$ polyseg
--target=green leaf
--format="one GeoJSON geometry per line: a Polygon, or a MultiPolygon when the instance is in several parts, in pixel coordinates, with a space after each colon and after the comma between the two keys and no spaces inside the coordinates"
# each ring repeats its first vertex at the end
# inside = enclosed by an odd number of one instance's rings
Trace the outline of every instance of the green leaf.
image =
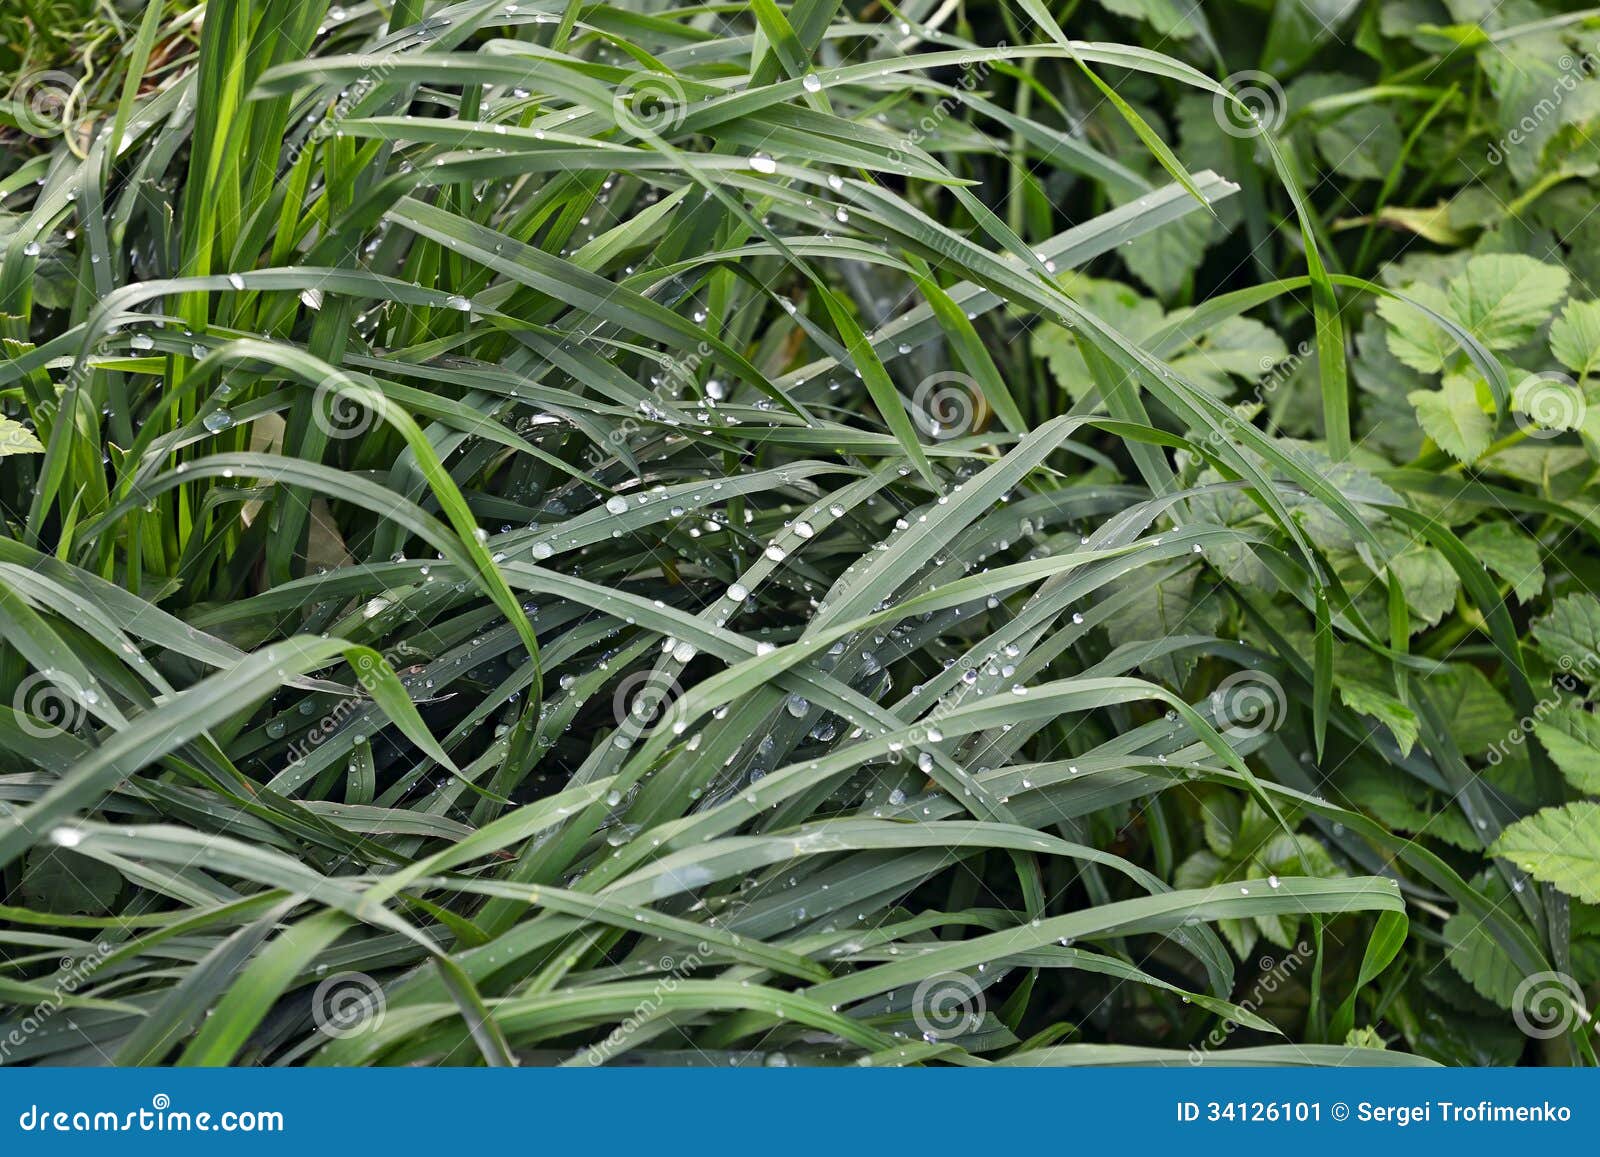
{"type": "Polygon", "coordinates": [[[16,454],[44,453],[45,448],[31,431],[20,422],[12,418],[0,417],[0,458],[16,454]]]}
{"type": "Polygon", "coordinates": [[[1098,0],[1102,8],[1120,15],[1145,21],[1162,37],[1192,38],[1200,32],[1192,17],[1199,11],[1179,3],[1175,0],[1098,0]]]}
{"type": "Polygon", "coordinates": [[[1539,544],[1510,521],[1495,521],[1482,524],[1463,536],[1462,541],[1489,570],[1510,585],[1519,602],[1526,603],[1533,599],[1543,590],[1545,579],[1539,544]]]}
{"type": "MultiPolygon", "coordinates": [[[[1288,358],[1288,350],[1281,337],[1266,326],[1252,319],[1239,317],[1227,319],[1209,328],[1196,342],[1192,350],[1178,352],[1171,360],[1172,365],[1199,383],[1210,386],[1222,397],[1232,393],[1234,381],[1254,382],[1288,358]]],[[[1171,316],[1170,324],[1182,324],[1182,311],[1171,316]]]]}
{"type": "Polygon", "coordinates": [[[1531,633],[1541,655],[1564,672],[1576,669],[1591,682],[1590,671],[1600,655],[1600,601],[1593,594],[1567,594],[1552,604],[1548,613],[1531,624],[1531,633]]]}
{"type": "Polygon", "coordinates": [[[1389,967],[1405,943],[1409,928],[1409,922],[1404,912],[1389,912],[1380,915],[1365,948],[1355,984],[1336,1012],[1330,1024],[1330,1033],[1335,1039],[1352,1037],[1359,1031],[1354,1028],[1355,1003],[1360,991],[1369,985],[1389,967]]]}
{"type": "MultiPolygon", "coordinates": [[[[1437,374],[1456,352],[1457,346],[1444,329],[1434,324],[1419,310],[1397,298],[1380,298],[1376,305],[1376,312],[1387,324],[1387,345],[1393,356],[1406,366],[1425,374],[1437,374]]],[[[1438,313],[1451,316],[1451,306],[1446,294],[1432,285],[1414,284],[1407,287],[1407,295],[1438,313]]]]}
{"type": "MultiPolygon", "coordinates": [[[[1516,966],[1491,934],[1486,924],[1473,913],[1458,912],[1445,922],[1442,929],[1448,963],[1482,996],[1501,1008],[1512,1009],[1517,987],[1522,977],[1516,966]]],[[[1503,905],[1511,903],[1510,890],[1497,873],[1487,872],[1474,881],[1490,899],[1503,905]]]]}
{"type": "Polygon", "coordinates": [[[1425,433],[1442,449],[1461,462],[1470,464],[1476,461],[1490,445],[1494,428],[1479,402],[1476,383],[1466,375],[1453,374],[1445,376],[1439,390],[1416,390],[1407,396],[1425,433]]]}
{"type": "Polygon", "coordinates": [[[1507,827],[1488,851],[1491,855],[1508,859],[1537,880],[1551,884],[1563,892],[1589,903],[1600,903],[1600,803],[1582,801],[1555,807],[1546,808],[1507,827]]]}
{"type": "Polygon", "coordinates": [[[1540,325],[1547,321],[1566,293],[1570,277],[1564,268],[1518,254],[1488,254],[1472,257],[1463,273],[1452,279],[1447,287],[1451,313],[1490,349],[1509,350],[1529,340],[1540,325]]]}
{"type": "Polygon", "coordinates": [[[1419,736],[1419,723],[1415,713],[1391,693],[1367,683],[1336,676],[1335,684],[1342,702],[1358,714],[1370,716],[1389,729],[1403,754],[1409,754],[1419,736]]]}
{"type": "Polygon", "coordinates": [[[1398,118],[1392,104],[1378,100],[1356,103],[1339,102],[1330,109],[1318,108],[1317,101],[1345,96],[1362,88],[1361,78],[1342,73],[1310,73],[1296,78],[1286,91],[1290,108],[1310,121],[1316,146],[1327,166],[1339,174],[1357,180],[1383,180],[1400,156],[1403,140],[1398,118]]]}
{"type": "Polygon", "coordinates": [[[1552,322],[1549,335],[1551,353],[1566,367],[1581,376],[1587,376],[1600,366],[1600,300],[1579,302],[1573,299],[1567,303],[1560,316],[1552,322]]]}
{"type": "Polygon", "coordinates": [[[1586,794],[1600,795],[1600,718],[1576,704],[1564,703],[1547,712],[1534,724],[1534,732],[1573,787],[1586,794]]]}
{"type": "Polygon", "coordinates": [[[1193,178],[1173,151],[1126,99],[1092,69],[1084,56],[1079,53],[1041,0],[1019,0],[1023,8],[1074,61],[1082,72],[1114,108],[1168,175],[1210,211],[1209,202],[1196,186],[1193,178]]]}
{"type": "Polygon", "coordinates": [[[1443,554],[1432,547],[1420,544],[1410,544],[1398,554],[1389,559],[1389,567],[1398,580],[1408,607],[1418,621],[1412,623],[1413,633],[1439,623],[1454,607],[1457,593],[1460,588],[1460,579],[1443,554]]]}
{"type": "Polygon", "coordinates": [[[1282,0],[1272,5],[1267,25],[1266,42],[1262,50],[1261,67],[1278,75],[1289,74],[1314,55],[1330,38],[1337,39],[1341,34],[1341,27],[1359,7],[1357,0],[1282,0]]]}
{"type": "Polygon", "coordinates": [[[1596,86],[1590,71],[1573,65],[1573,52],[1559,29],[1540,29],[1536,26],[1520,37],[1499,37],[1490,49],[1477,56],[1495,99],[1498,136],[1492,156],[1502,157],[1519,181],[1531,183],[1541,171],[1541,163],[1560,126],[1570,118],[1581,117],[1590,93],[1596,86]]]}
{"type": "Polygon", "coordinates": [[[1516,726],[1516,720],[1510,707],[1477,666],[1464,663],[1453,663],[1431,675],[1424,683],[1444,722],[1445,729],[1463,755],[1479,756],[1493,745],[1503,742],[1516,726]]]}
{"type": "Polygon", "coordinates": [[[113,911],[122,886],[122,878],[117,869],[65,848],[38,848],[28,854],[21,882],[21,896],[24,903],[39,910],[53,913],[97,915],[113,911]]]}

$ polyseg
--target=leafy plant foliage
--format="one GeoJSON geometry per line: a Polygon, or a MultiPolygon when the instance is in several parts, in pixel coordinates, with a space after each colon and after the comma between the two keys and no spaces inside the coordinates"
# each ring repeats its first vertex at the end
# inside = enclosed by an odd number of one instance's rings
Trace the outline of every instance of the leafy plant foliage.
{"type": "Polygon", "coordinates": [[[201,12],[163,3],[0,20],[10,92],[0,103],[0,711],[1,1029],[29,1025],[7,1063],[254,1064],[1087,1064],[1172,1059],[1265,1063],[1593,1063],[1585,991],[1600,983],[1600,599],[1594,597],[1600,336],[1593,143],[1600,14],[1526,0],[1253,0],[734,5],[214,0],[201,12]],[[1563,994],[1553,1032],[1528,1018],[1548,977],[1563,994]]]}

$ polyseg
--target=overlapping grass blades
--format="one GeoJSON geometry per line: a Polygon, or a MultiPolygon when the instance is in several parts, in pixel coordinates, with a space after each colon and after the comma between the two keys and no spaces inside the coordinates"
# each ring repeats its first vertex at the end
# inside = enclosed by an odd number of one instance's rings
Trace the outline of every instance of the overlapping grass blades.
{"type": "MultiPolygon", "coordinates": [[[[1256,429],[1169,363],[1213,320],[1309,287],[1315,298],[1334,458],[1349,440],[1333,289],[1376,289],[1325,271],[1307,225],[1308,276],[1221,299],[1144,345],[1094,315],[1058,275],[1227,196],[1225,179],[1199,171],[1030,246],[991,207],[1011,132],[1031,158],[1143,185],[1089,145],[951,82],[950,70],[1066,58],[1217,89],[1194,69],[1137,48],[1064,42],[995,50],[932,25],[902,54],[895,25],[863,26],[832,2],[733,11],[484,2],[344,12],[287,0],[212,0],[194,65],[150,93],[129,81],[107,134],[17,170],[43,182],[0,267],[8,353],[0,384],[20,397],[46,450],[5,458],[9,537],[0,540],[5,686],[0,856],[14,885],[56,861],[77,874],[82,914],[14,901],[3,913],[16,1004],[89,959],[93,976],[70,1018],[45,1022],[11,1060],[98,1063],[605,1062],[744,1050],[859,1063],[1127,1063],[1161,1059],[1141,1048],[1057,1043],[1113,1007],[1178,1039],[1218,1016],[1269,1034],[1276,1026],[1240,1006],[1222,921],[1404,911],[1390,851],[1414,883],[1478,913],[1519,967],[1536,972],[1546,953],[1442,862],[1279,772],[1285,739],[1226,735],[1205,687],[1174,689],[1146,677],[1153,660],[1175,656],[1280,670],[1315,696],[1314,729],[1367,741],[1368,725],[1329,696],[1326,664],[1194,632],[1149,648],[1112,648],[1097,631],[1165,579],[1232,551],[1257,555],[1332,634],[1406,662],[1332,579],[1297,514],[1309,503],[1363,537],[1385,513],[1358,485],[1256,429]],[[1355,871],[1182,889],[1111,849],[1118,809],[1205,784],[1247,794],[1287,832],[1306,813],[1343,833],[1355,871]],[[1068,324],[1095,349],[1109,411],[1064,416],[1009,378],[992,351],[1036,317],[1068,324]],[[346,1034],[325,1022],[323,982],[353,973],[381,991],[382,1014],[346,1034]],[[915,993],[937,977],[959,977],[981,1013],[957,1035],[929,1030],[915,993]],[[39,245],[69,246],[77,296],[48,311],[29,292],[39,245]],[[1271,517],[1270,530],[1205,517],[1218,494],[1243,495],[1271,517]],[[933,425],[928,388],[961,383],[961,429],[933,425]]],[[[1374,1060],[1365,1050],[1297,1051],[1252,1049],[1259,1063],[1374,1060]]],[[[1452,328],[1494,382],[1499,365],[1452,328]]],[[[161,30],[142,25],[136,62],[161,30]]]]}

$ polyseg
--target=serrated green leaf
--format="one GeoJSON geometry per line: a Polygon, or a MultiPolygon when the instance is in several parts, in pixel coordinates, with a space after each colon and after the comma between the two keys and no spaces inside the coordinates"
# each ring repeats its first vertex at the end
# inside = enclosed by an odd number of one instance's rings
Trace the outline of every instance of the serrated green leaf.
{"type": "Polygon", "coordinates": [[[1468,464],[1475,462],[1491,444],[1493,428],[1479,401],[1475,382],[1464,375],[1445,375],[1440,389],[1411,392],[1407,396],[1425,433],[1441,448],[1459,461],[1468,464]]]}
{"type": "Polygon", "coordinates": [[[1581,302],[1574,300],[1568,302],[1559,317],[1552,322],[1549,335],[1551,353],[1566,367],[1581,376],[1590,374],[1600,366],[1600,301],[1594,300],[1581,302]]]}
{"type": "MultiPolygon", "coordinates": [[[[1458,974],[1471,985],[1478,994],[1501,1008],[1511,1009],[1518,984],[1523,978],[1512,960],[1495,940],[1482,920],[1470,913],[1459,912],[1446,921],[1442,930],[1445,941],[1446,958],[1458,974]]],[[[1510,903],[1509,889],[1496,874],[1486,873],[1475,881],[1487,897],[1501,904],[1510,903]]]]}
{"type": "Polygon", "coordinates": [[[1510,585],[1519,602],[1528,603],[1543,590],[1545,579],[1539,544],[1510,521],[1495,521],[1482,524],[1464,535],[1462,541],[1489,570],[1510,585]]]}
{"type": "Polygon", "coordinates": [[[1592,713],[1575,704],[1564,703],[1547,712],[1534,724],[1534,732],[1573,787],[1586,794],[1600,795],[1600,720],[1592,713]]]}
{"type": "Polygon", "coordinates": [[[16,454],[44,453],[45,448],[32,431],[15,419],[0,416],[0,458],[16,454]]]}
{"type": "Polygon", "coordinates": [[[1149,23],[1156,32],[1163,37],[1193,38],[1199,31],[1191,17],[1198,11],[1171,0],[1098,0],[1102,8],[1112,12],[1149,23]]]}
{"type": "Polygon", "coordinates": [[[1489,849],[1491,855],[1508,859],[1537,880],[1551,884],[1563,892],[1589,903],[1600,903],[1600,803],[1582,801],[1546,808],[1507,827],[1489,849]]]}
{"type": "Polygon", "coordinates": [[[1531,632],[1539,651],[1548,661],[1564,671],[1588,672],[1600,654],[1600,600],[1593,595],[1585,593],[1565,595],[1552,604],[1548,613],[1532,623],[1531,632]]]}
{"type": "MultiPolygon", "coordinates": [[[[1384,297],[1376,303],[1376,313],[1387,323],[1387,345],[1393,356],[1407,367],[1425,374],[1441,373],[1447,361],[1457,353],[1457,346],[1444,329],[1432,323],[1421,311],[1398,299],[1384,297]]],[[[1437,312],[1447,316],[1451,315],[1450,302],[1444,292],[1430,285],[1414,284],[1407,287],[1408,295],[1437,312]]]]}
{"type": "Polygon", "coordinates": [[[1452,315],[1461,322],[1490,349],[1505,350],[1524,344],[1549,317],[1566,293],[1570,277],[1564,268],[1518,254],[1486,254],[1472,257],[1463,273],[1452,279],[1446,289],[1452,315]]]}
{"type": "Polygon", "coordinates": [[[1336,676],[1335,684],[1342,702],[1358,714],[1370,716],[1390,730],[1403,754],[1409,754],[1419,735],[1419,725],[1415,712],[1393,695],[1373,685],[1336,676]]]}
{"type": "Polygon", "coordinates": [[[1480,755],[1492,745],[1502,742],[1515,728],[1516,720],[1510,706],[1477,666],[1456,662],[1431,675],[1425,685],[1444,721],[1445,729],[1462,754],[1470,756],[1480,755]]]}

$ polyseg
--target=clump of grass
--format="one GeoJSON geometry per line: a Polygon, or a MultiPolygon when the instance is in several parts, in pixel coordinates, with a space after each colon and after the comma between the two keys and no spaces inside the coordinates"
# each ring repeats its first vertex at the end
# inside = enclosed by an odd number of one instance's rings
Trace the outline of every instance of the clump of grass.
{"type": "MultiPolygon", "coordinates": [[[[126,82],[89,106],[81,135],[8,158],[0,310],[6,315],[5,536],[0,538],[0,743],[15,761],[0,781],[9,978],[20,1005],[74,968],[88,979],[9,1060],[60,1063],[583,1063],[778,1054],[809,1063],[1136,1061],[1202,1040],[1220,1019],[1272,1041],[1278,1024],[1236,1002],[1254,937],[1317,944],[1317,981],[1287,1013],[1296,1041],[1238,1054],[1259,1061],[1413,1059],[1345,1041],[1404,939],[1407,885],[1482,915],[1484,936],[1531,973],[1544,951],[1436,855],[1318,793],[1287,750],[1389,751],[1371,699],[1334,698],[1333,638],[1389,657],[1392,640],[1326,561],[1327,536],[1373,552],[1402,513],[1349,455],[1343,332],[1309,212],[1291,218],[1309,274],[1128,334],[1073,275],[1212,213],[1237,187],[1172,155],[1131,103],[1112,110],[1154,159],[1137,172],[1073,136],[1026,80],[1034,67],[1161,77],[1212,97],[1217,84],[1177,61],[1064,39],[1047,21],[1024,49],[930,12],[877,23],[822,3],[723,9],[480,3],[336,9],[286,0],[212,0],[191,63],[142,79],[189,25],[156,11],[125,42],[126,82]],[[1305,290],[1321,344],[1328,456],[1243,422],[1206,375],[1208,326],[1305,290]],[[1117,202],[1072,222],[1005,202],[1017,166],[1113,184],[1117,202]],[[1076,404],[1042,379],[1028,337],[1063,329],[1079,367],[1076,404]],[[1253,567],[1318,634],[1226,630],[1259,617],[1253,567]],[[1275,731],[1240,722],[1239,675],[1280,693],[1275,731]],[[1219,867],[1174,855],[1203,813],[1219,867]]],[[[1495,372],[1481,341],[1453,326],[1468,363],[1495,372]]],[[[1268,168],[1298,195],[1293,159],[1274,153],[1268,168]]]]}

